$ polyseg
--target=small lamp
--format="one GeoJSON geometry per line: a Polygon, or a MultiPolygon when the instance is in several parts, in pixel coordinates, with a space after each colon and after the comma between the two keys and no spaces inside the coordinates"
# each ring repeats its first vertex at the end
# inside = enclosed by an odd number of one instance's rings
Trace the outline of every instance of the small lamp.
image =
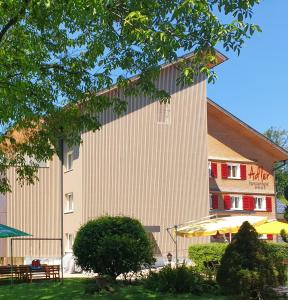
{"type": "Polygon", "coordinates": [[[172,254],[170,252],[167,254],[167,258],[169,265],[171,265],[172,259],[172,254]]]}

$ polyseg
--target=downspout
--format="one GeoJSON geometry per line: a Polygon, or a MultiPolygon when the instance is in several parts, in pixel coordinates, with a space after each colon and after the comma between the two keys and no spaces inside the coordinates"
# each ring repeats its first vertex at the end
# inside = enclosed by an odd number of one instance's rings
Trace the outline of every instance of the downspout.
{"type": "Polygon", "coordinates": [[[60,150],[59,156],[61,165],[60,168],[60,212],[61,216],[60,219],[61,225],[60,223],[61,231],[61,274],[62,284],[63,282],[63,270],[64,272],[63,259],[64,252],[63,249],[63,245],[64,225],[64,214],[63,201],[64,203],[63,194],[63,178],[64,154],[64,142],[62,137],[59,142],[60,150]]]}
{"type": "Polygon", "coordinates": [[[287,160],[281,160],[283,161],[278,161],[274,162],[274,164],[282,162],[283,164],[276,167],[273,167],[273,168],[272,172],[273,170],[274,184],[274,199],[275,201],[274,202],[275,216],[277,219],[277,189],[276,172],[279,168],[280,169],[286,165],[287,165],[287,160]]]}

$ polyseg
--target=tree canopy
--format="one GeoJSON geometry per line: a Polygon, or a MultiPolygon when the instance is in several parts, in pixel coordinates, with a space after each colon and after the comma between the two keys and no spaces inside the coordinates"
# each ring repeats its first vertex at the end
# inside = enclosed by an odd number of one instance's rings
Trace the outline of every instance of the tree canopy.
{"type": "Polygon", "coordinates": [[[84,130],[98,130],[101,125],[98,117],[105,109],[112,108],[115,113],[119,114],[125,110],[125,96],[140,94],[163,101],[169,100],[169,95],[164,91],[157,90],[154,84],[159,74],[159,64],[175,60],[180,53],[194,52],[193,58],[178,65],[182,75],[178,78],[178,84],[190,84],[198,73],[204,73],[210,82],[216,79],[216,74],[206,65],[215,63],[215,47],[219,45],[227,51],[234,51],[238,54],[245,41],[261,28],[250,21],[254,7],[261,0],[152,0],[148,1],[130,0],[69,0],[65,1],[47,0],[0,0],[0,146],[0,168],[1,176],[0,193],[9,190],[9,183],[4,175],[8,168],[15,167],[20,181],[27,180],[32,183],[35,178],[36,164],[27,165],[26,157],[32,157],[37,161],[50,159],[57,150],[59,138],[69,145],[80,142],[80,133],[84,130]],[[122,97],[110,98],[97,92],[109,88],[115,83],[123,90],[122,97]],[[132,83],[129,79],[134,74],[141,74],[138,80],[132,83]],[[16,139],[14,132],[22,134],[22,139],[16,139]]]}
{"type": "MultiPolygon", "coordinates": [[[[275,167],[276,171],[275,170],[276,187],[277,197],[285,203],[288,204],[288,163],[285,164],[282,162],[278,163],[277,163],[275,167]]],[[[288,130],[283,129],[279,128],[271,127],[263,133],[267,137],[276,144],[281,147],[287,151],[288,151],[288,130]]]]}

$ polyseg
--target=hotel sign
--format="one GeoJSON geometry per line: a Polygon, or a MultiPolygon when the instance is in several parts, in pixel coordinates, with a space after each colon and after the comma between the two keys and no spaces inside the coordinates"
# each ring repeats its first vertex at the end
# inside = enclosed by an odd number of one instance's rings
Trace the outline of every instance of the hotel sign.
{"type": "Polygon", "coordinates": [[[259,167],[251,166],[250,165],[250,170],[248,174],[249,185],[255,187],[253,188],[263,190],[267,188],[269,184],[270,174],[264,170],[263,166],[257,166],[259,167]]]}

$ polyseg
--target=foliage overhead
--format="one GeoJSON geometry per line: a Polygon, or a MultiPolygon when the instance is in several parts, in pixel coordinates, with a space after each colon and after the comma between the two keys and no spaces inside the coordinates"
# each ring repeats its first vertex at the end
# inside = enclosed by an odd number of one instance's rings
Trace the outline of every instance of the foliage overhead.
{"type": "Polygon", "coordinates": [[[240,296],[244,299],[249,299],[251,297],[262,299],[265,288],[277,286],[284,283],[285,279],[285,268],[282,263],[282,256],[271,255],[276,253],[275,251],[271,252],[264,242],[258,239],[258,235],[254,227],[247,222],[244,222],[237,233],[233,238],[231,244],[228,245],[224,254],[221,260],[221,264],[217,274],[217,281],[222,288],[227,294],[240,296]]]}
{"type": "MultiPolygon", "coordinates": [[[[96,130],[100,128],[99,114],[110,107],[117,115],[125,110],[125,96],[143,94],[151,98],[166,101],[170,96],[164,91],[158,90],[154,84],[159,74],[159,63],[170,62],[176,59],[179,53],[195,52],[193,58],[179,63],[180,76],[177,80],[179,84],[190,84],[198,73],[203,73],[212,82],[215,78],[215,72],[207,67],[215,62],[215,45],[223,46],[226,51],[234,51],[239,54],[245,40],[261,29],[250,22],[254,7],[261,0],[154,0],[146,1],[106,0],[102,1],[88,0],[67,1],[45,0],[0,0],[0,125],[1,129],[0,144],[6,142],[5,147],[0,149],[0,172],[4,173],[10,167],[15,166],[20,182],[27,180],[32,184],[35,178],[37,164],[27,165],[25,158],[32,157],[37,161],[49,159],[57,152],[59,139],[63,139],[69,146],[80,142],[80,133],[84,130],[96,130]],[[121,90],[121,96],[110,97],[97,93],[104,89],[109,89],[115,82],[121,90]],[[29,128],[29,132],[20,143],[11,133],[12,128],[24,133],[29,128]],[[131,82],[129,77],[140,73],[139,80],[131,82]]],[[[6,178],[2,177],[0,192],[9,191],[9,183],[6,178]]]]}
{"type": "Polygon", "coordinates": [[[89,221],[80,228],[76,236],[73,247],[73,251],[77,263],[83,270],[110,276],[114,278],[121,274],[125,274],[129,272],[136,272],[140,270],[142,266],[149,265],[154,262],[151,243],[146,232],[140,222],[134,219],[127,217],[114,217],[107,216],[89,221]]]}
{"type": "MultiPolygon", "coordinates": [[[[283,164],[283,162],[280,162],[275,165],[276,172],[275,170],[276,185],[277,197],[283,202],[288,204],[288,162],[287,164],[283,164]]],[[[287,151],[288,151],[288,130],[283,129],[279,128],[271,127],[269,129],[264,132],[264,135],[276,144],[281,147],[287,151]]]]}

